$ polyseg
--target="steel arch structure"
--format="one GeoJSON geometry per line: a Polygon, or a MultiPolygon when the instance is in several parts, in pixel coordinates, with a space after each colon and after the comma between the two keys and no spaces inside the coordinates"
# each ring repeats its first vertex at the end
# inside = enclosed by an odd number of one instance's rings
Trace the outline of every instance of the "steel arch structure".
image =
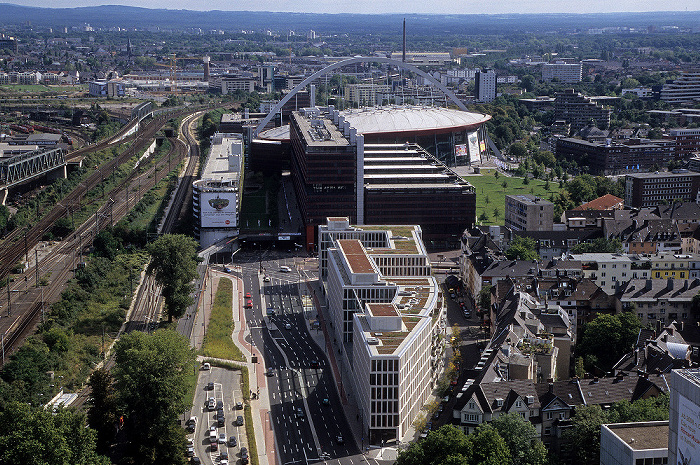
{"type": "Polygon", "coordinates": [[[357,63],[383,63],[395,66],[415,73],[423,77],[432,83],[449,98],[460,109],[467,112],[468,110],[462,101],[458,99],[456,95],[439,81],[429,74],[412,65],[384,57],[355,57],[332,64],[318,71],[305,79],[299,84],[276,105],[259,124],[256,128],[253,134],[253,138],[257,137],[264,127],[268,124],[278,111],[299,91],[303,89],[309,84],[319,78],[341,67],[357,63]]]}

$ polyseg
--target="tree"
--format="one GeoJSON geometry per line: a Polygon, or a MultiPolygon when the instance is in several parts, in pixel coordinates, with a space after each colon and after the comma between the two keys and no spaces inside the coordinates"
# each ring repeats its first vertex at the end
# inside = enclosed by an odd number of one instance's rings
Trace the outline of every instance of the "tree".
{"type": "Polygon", "coordinates": [[[533,238],[521,236],[515,236],[511,242],[505,253],[506,258],[510,260],[538,260],[539,258],[535,248],[536,246],[533,238]]]}
{"type": "Polygon", "coordinates": [[[396,462],[397,465],[441,465],[445,463],[471,464],[471,453],[473,446],[473,441],[470,436],[465,435],[460,429],[452,425],[445,425],[435,431],[430,432],[425,440],[413,443],[405,450],[400,452],[396,462]]]}
{"type": "Polygon", "coordinates": [[[473,447],[473,454],[471,463],[475,465],[501,465],[511,463],[511,458],[509,449],[504,440],[499,434],[495,428],[486,424],[481,424],[470,437],[473,447]]]}
{"type": "Polygon", "coordinates": [[[604,372],[608,372],[621,357],[632,349],[641,327],[641,323],[637,316],[630,312],[623,312],[617,315],[600,314],[592,321],[585,326],[582,338],[577,350],[577,356],[583,356],[588,369],[596,368],[604,372]]]}
{"type": "Polygon", "coordinates": [[[479,307],[485,311],[489,311],[491,304],[491,291],[492,287],[489,283],[481,287],[483,288],[479,292],[478,299],[478,303],[479,307]]]}
{"type": "Polygon", "coordinates": [[[95,448],[95,431],[85,427],[85,414],[77,411],[59,408],[54,412],[39,406],[31,406],[25,403],[11,402],[4,405],[0,412],[0,462],[22,464],[68,464],[91,465],[106,465],[110,463],[107,458],[97,455],[95,448]]]}
{"type": "Polygon", "coordinates": [[[566,190],[568,191],[570,199],[577,205],[587,202],[596,198],[596,186],[591,175],[583,175],[581,176],[577,176],[566,184],[566,190]]]}
{"type": "Polygon", "coordinates": [[[118,404],[124,416],[124,429],[130,441],[128,454],[138,463],[145,464],[170,463],[179,464],[185,463],[182,451],[185,441],[184,430],[177,426],[177,419],[188,406],[186,400],[188,391],[187,372],[195,365],[195,351],[190,347],[188,339],[172,330],[159,330],[152,334],[133,332],[123,336],[115,346],[115,366],[113,370],[118,404]]]}
{"type": "Polygon", "coordinates": [[[504,179],[501,185],[502,185],[502,186],[504,190],[508,187],[508,183],[506,179],[504,179]]]}
{"type": "Polygon", "coordinates": [[[95,253],[100,256],[113,260],[117,255],[120,245],[119,240],[114,236],[112,227],[109,227],[97,234],[93,243],[95,253]]]}
{"type": "Polygon", "coordinates": [[[592,241],[580,243],[572,247],[571,251],[576,254],[587,253],[617,253],[623,250],[621,242],[619,239],[614,239],[598,238],[592,241]]]}
{"type": "Polygon", "coordinates": [[[87,415],[88,423],[97,433],[97,449],[102,453],[107,453],[108,449],[114,438],[115,432],[115,426],[117,422],[117,408],[112,376],[106,368],[102,367],[94,371],[90,377],[88,383],[90,387],[90,396],[88,400],[89,407],[87,415]]]}
{"type": "Polygon", "coordinates": [[[191,283],[197,276],[196,268],[198,260],[196,252],[197,244],[192,238],[184,235],[163,235],[147,247],[151,257],[151,261],[148,266],[148,272],[154,275],[157,282],[161,285],[169,320],[182,316],[188,306],[194,303],[190,295],[193,290],[191,283]]]}
{"type": "Polygon", "coordinates": [[[572,419],[572,428],[565,430],[564,437],[571,449],[572,455],[575,459],[575,463],[583,465],[598,465],[600,462],[600,437],[601,425],[607,422],[606,416],[600,406],[596,405],[577,407],[576,414],[572,419]]]}
{"type": "Polygon", "coordinates": [[[546,463],[547,459],[546,449],[538,438],[537,431],[533,424],[526,420],[516,413],[501,415],[492,421],[491,425],[499,434],[504,440],[510,452],[512,465],[542,465],[546,463]]]}
{"type": "Polygon", "coordinates": [[[527,156],[528,151],[526,145],[521,142],[516,142],[510,145],[509,151],[511,155],[517,159],[519,159],[527,156]]]}

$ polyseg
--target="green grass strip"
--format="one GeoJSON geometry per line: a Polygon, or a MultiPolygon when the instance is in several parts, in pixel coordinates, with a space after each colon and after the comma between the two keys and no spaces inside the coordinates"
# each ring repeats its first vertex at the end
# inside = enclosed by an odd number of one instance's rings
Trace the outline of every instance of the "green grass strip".
{"type": "Polygon", "coordinates": [[[241,351],[233,342],[232,335],[234,328],[234,323],[232,317],[232,281],[227,278],[220,278],[218,284],[207,330],[206,331],[202,353],[205,356],[230,360],[244,361],[245,359],[241,351]]]}

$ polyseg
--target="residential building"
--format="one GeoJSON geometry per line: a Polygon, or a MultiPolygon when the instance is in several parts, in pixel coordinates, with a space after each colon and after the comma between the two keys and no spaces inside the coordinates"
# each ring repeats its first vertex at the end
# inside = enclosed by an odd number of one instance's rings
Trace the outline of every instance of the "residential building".
{"type": "Polygon", "coordinates": [[[497,86],[496,79],[496,74],[494,70],[490,69],[484,69],[477,72],[475,76],[475,98],[477,102],[487,103],[493,101],[496,97],[496,90],[497,86]]]}
{"type": "Polygon", "coordinates": [[[691,71],[683,71],[680,77],[671,83],[664,84],[661,92],[660,99],[671,104],[681,104],[692,103],[700,99],[700,70],[695,70],[691,71]]]}
{"type": "Polygon", "coordinates": [[[346,101],[360,107],[369,106],[382,105],[382,100],[378,101],[377,96],[391,91],[391,86],[383,84],[348,84],[345,88],[345,95],[346,101]]]}
{"type": "Polygon", "coordinates": [[[344,342],[345,349],[342,353],[343,369],[352,382],[362,424],[370,444],[380,444],[385,441],[402,440],[431,394],[433,385],[444,368],[443,359],[446,329],[446,307],[438,282],[431,276],[429,259],[421,238],[420,226],[379,226],[351,227],[348,218],[328,218],[326,224],[319,228],[319,271],[328,300],[328,312],[335,338],[344,342]]]}
{"type": "Polygon", "coordinates": [[[615,196],[611,194],[606,194],[589,202],[583,204],[573,209],[574,211],[583,210],[619,210],[623,209],[624,199],[615,196]]]}
{"type": "Polygon", "coordinates": [[[245,77],[222,75],[224,76],[219,76],[210,80],[210,87],[215,89],[224,95],[233,93],[237,90],[242,90],[248,92],[254,92],[257,79],[250,77],[245,77]]]}
{"type": "Polygon", "coordinates": [[[542,65],[542,81],[546,82],[550,82],[555,79],[559,82],[566,83],[579,83],[582,79],[582,63],[567,63],[559,61],[554,63],[546,63],[542,65]]]}
{"type": "Polygon", "coordinates": [[[669,421],[653,421],[651,422],[637,422],[610,424],[601,425],[600,450],[600,465],[617,465],[668,464],[669,421]]]}
{"type": "Polygon", "coordinates": [[[685,170],[674,170],[674,172],[640,173],[628,174],[625,179],[625,206],[635,208],[659,205],[663,201],[669,203],[677,201],[695,201],[700,185],[700,173],[692,172],[685,170]]]}
{"type": "Polygon", "coordinates": [[[612,110],[608,108],[598,105],[589,98],[575,92],[574,89],[566,89],[565,91],[556,93],[555,98],[555,118],[558,120],[563,120],[570,125],[570,132],[574,133],[585,127],[589,124],[590,120],[594,121],[597,127],[604,129],[609,127],[612,110]]]}
{"type": "Polygon", "coordinates": [[[205,248],[225,238],[237,237],[240,224],[239,216],[242,192],[241,180],[243,172],[244,147],[242,136],[238,134],[216,133],[211,138],[211,148],[203,169],[201,178],[193,183],[193,212],[195,220],[195,237],[199,240],[201,248],[205,248]]]}
{"type": "Polygon", "coordinates": [[[614,253],[585,253],[583,254],[573,254],[569,255],[570,259],[581,262],[584,278],[588,278],[601,288],[605,292],[609,295],[615,294],[619,287],[632,278],[631,268],[632,260],[626,255],[614,253]]]}
{"type": "Polygon", "coordinates": [[[691,265],[694,267],[700,260],[700,256],[694,254],[666,253],[656,254],[650,257],[651,269],[650,278],[655,279],[686,279],[690,278],[691,265]]]}
{"type": "Polygon", "coordinates": [[[554,206],[552,202],[533,195],[525,194],[505,195],[505,226],[517,231],[551,231],[553,228],[553,218],[554,206]]]}
{"type": "Polygon", "coordinates": [[[621,91],[621,97],[627,94],[631,94],[635,95],[639,98],[653,98],[654,94],[653,89],[646,87],[638,87],[634,88],[623,88],[621,91]]]}
{"type": "Polygon", "coordinates": [[[517,236],[530,238],[534,240],[537,253],[542,260],[550,260],[562,257],[570,253],[572,248],[583,242],[587,242],[602,237],[601,230],[585,229],[570,229],[572,230],[552,231],[512,231],[512,239],[517,236]]]}
{"type": "Polygon", "coordinates": [[[664,280],[658,279],[633,279],[621,285],[616,296],[618,300],[617,307],[618,311],[632,310],[637,314],[643,325],[650,324],[654,325],[658,322],[663,325],[674,321],[678,322],[693,323],[694,316],[691,311],[693,297],[700,292],[700,279],[669,279],[664,280]]]}

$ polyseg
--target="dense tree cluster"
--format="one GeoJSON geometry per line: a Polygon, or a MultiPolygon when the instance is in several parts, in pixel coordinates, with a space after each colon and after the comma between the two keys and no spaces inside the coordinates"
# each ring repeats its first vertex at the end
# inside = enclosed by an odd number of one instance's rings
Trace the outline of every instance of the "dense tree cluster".
{"type": "Polygon", "coordinates": [[[174,235],[168,234],[160,237],[148,246],[148,250],[151,256],[151,261],[148,267],[148,272],[154,275],[155,279],[162,287],[161,292],[164,298],[169,320],[182,316],[187,308],[193,301],[190,295],[193,290],[191,282],[197,277],[196,267],[198,262],[197,249],[197,243],[193,238],[183,235],[174,235]]]}
{"type": "Polygon", "coordinates": [[[607,410],[603,410],[599,405],[581,406],[577,407],[575,415],[572,419],[572,427],[566,430],[563,435],[565,442],[568,446],[570,456],[574,463],[581,465],[598,465],[600,461],[600,437],[602,424],[614,423],[669,420],[669,394],[662,394],[657,397],[652,397],[631,402],[627,400],[615,403],[607,410]]]}
{"type": "Polygon", "coordinates": [[[538,260],[539,256],[536,250],[536,245],[533,238],[522,236],[515,236],[511,241],[508,248],[505,253],[506,258],[510,260],[538,260]]]}
{"type": "Polygon", "coordinates": [[[429,433],[424,440],[413,443],[404,451],[400,453],[396,463],[398,465],[532,465],[543,465],[547,463],[547,451],[537,436],[536,428],[517,414],[507,414],[495,419],[492,423],[479,426],[473,434],[466,435],[455,426],[446,425],[435,431],[429,433]]]}
{"type": "Polygon", "coordinates": [[[641,323],[638,317],[633,312],[623,312],[615,315],[607,314],[600,314],[592,321],[586,324],[583,335],[576,348],[576,356],[583,358],[587,370],[602,375],[609,371],[612,367],[622,356],[631,351],[638,336],[641,323]]]}

